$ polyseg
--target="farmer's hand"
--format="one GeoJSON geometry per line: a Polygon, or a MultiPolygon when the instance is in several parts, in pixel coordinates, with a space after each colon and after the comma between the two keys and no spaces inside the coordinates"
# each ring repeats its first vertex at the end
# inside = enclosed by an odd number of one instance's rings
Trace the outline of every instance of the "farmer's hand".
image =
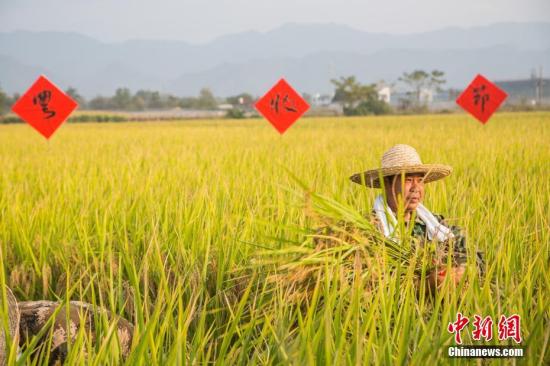
{"type": "Polygon", "coordinates": [[[446,266],[441,266],[431,272],[427,275],[427,279],[429,287],[432,291],[440,287],[445,280],[445,276],[449,276],[452,284],[456,287],[464,275],[465,271],[465,265],[461,265],[459,266],[453,267],[448,271],[446,266]]]}

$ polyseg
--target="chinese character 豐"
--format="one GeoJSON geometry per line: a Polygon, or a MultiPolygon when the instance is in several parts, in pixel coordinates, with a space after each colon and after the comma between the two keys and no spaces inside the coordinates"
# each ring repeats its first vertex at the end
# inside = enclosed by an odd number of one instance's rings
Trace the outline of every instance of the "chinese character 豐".
{"type": "Polygon", "coordinates": [[[458,344],[462,344],[462,340],[460,334],[460,332],[469,322],[468,318],[464,317],[463,316],[459,311],[457,314],[457,318],[456,322],[450,323],[449,323],[448,327],[448,331],[455,334],[455,342],[458,344]]]}
{"type": "Polygon", "coordinates": [[[47,115],[44,119],[48,119],[54,116],[55,116],[56,112],[52,110],[48,109],[48,104],[50,103],[51,99],[51,91],[47,90],[43,90],[35,96],[33,98],[33,104],[35,105],[39,104],[43,112],[47,115]]]}
{"type": "Polygon", "coordinates": [[[505,315],[502,315],[498,323],[498,332],[499,340],[505,340],[511,337],[516,343],[520,343],[522,339],[520,329],[520,315],[515,314],[507,318],[505,315]]]}

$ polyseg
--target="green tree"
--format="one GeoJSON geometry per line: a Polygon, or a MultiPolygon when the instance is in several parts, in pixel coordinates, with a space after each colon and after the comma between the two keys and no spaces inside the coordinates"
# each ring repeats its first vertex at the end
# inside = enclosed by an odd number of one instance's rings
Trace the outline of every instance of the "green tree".
{"type": "Polygon", "coordinates": [[[7,107],[9,97],[3,92],[1,88],[0,89],[0,116],[3,115],[8,108],[7,107]]]}
{"type": "Polygon", "coordinates": [[[340,79],[332,79],[331,83],[336,87],[333,102],[342,103],[344,114],[347,115],[387,114],[391,112],[390,106],[385,102],[379,99],[375,84],[365,85],[358,82],[354,76],[350,76],[346,77],[340,77],[340,79]]]}
{"type": "Polygon", "coordinates": [[[133,100],[134,108],[142,110],[143,109],[161,109],[166,107],[163,101],[159,92],[157,91],[140,90],[134,95],[133,100]]]}
{"type": "Polygon", "coordinates": [[[179,102],[179,107],[180,107],[184,109],[193,109],[197,108],[197,98],[191,97],[182,97],[179,102]]]}
{"type": "Polygon", "coordinates": [[[204,89],[201,89],[200,94],[197,100],[197,108],[200,109],[206,109],[204,110],[214,109],[217,107],[217,103],[215,98],[213,94],[210,89],[206,88],[202,88],[204,89]]]}
{"type": "Polygon", "coordinates": [[[164,106],[159,92],[157,91],[155,91],[151,93],[149,102],[148,103],[148,108],[155,109],[162,109],[164,106]]]}
{"type": "Polygon", "coordinates": [[[113,105],[112,98],[109,98],[101,96],[98,96],[94,98],[88,103],[88,107],[93,110],[106,110],[115,109],[115,106],[113,105]]]}
{"type": "Polygon", "coordinates": [[[446,81],[444,78],[444,71],[434,70],[430,73],[423,70],[415,70],[409,73],[405,72],[398,80],[406,84],[412,89],[412,93],[418,106],[422,105],[421,104],[421,94],[422,90],[440,91],[442,86],[446,81]]]}
{"type": "Polygon", "coordinates": [[[147,107],[147,102],[140,96],[136,95],[132,97],[132,101],[131,104],[130,109],[135,110],[142,111],[146,109],[147,107]]]}
{"type": "Polygon", "coordinates": [[[179,98],[176,97],[172,95],[168,95],[166,98],[165,106],[168,108],[174,108],[178,107],[180,102],[179,98]]]}
{"type": "Polygon", "coordinates": [[[115,93],[114,97],[112,99],[113,104],[114,108],[122,110],[126,110],[131,109],[132,103],[132,96],[130,90],[127,88],[118,88],[115,93]]]}
{"type": "Polygon", "coordinates": [[[246,115],[244,110],[240,108],[236,107],[233,108],[227,111],[225,117],[231,119],[241,119],[246,118],[246,115]]]}
{"type": "Polygon", "coordinates": [[[332,78],[331,83],[336,87],[333,102],[341,103],[344,108],[355,108],[361,100],[366,99],[371,92],[377,93],[376,91],[368,86],[362,85],[356,80],[355,76],[350,76],[346,77],[342,77],[338,80],[332,78]]]}
{"type": "Polygon", "coordinates": [[[371,115],[369,114],[380,115],[387,114],[391,113],[391,108],[389,104],[379,99],[378,97],[374,98],[370,98],[362,102],[352,111],[357,115],[371,115]]]}
{"type": "Polygon", "coordinates": [[[85,107],[86,102],[84,97],[79,94],[76,88],[69,86],[67,90],[65,92],[66,94],[76,101],[81,108],[85,107]]]}

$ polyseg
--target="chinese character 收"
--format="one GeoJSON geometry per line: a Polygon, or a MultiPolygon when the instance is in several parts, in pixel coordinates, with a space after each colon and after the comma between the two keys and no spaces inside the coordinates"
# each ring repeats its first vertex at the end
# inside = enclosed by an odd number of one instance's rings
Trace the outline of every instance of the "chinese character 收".
{"type": "Polygon", "coordinates": [[[486,341],[490,341],[493,337],[493,321],[490,315],[482,319],[480,315],[474,315],[475,319],[473,323],[475,328],[471,335],[474,340],[479,340],[484,337],[486,341]]]}
{"type": "Polygon", "coordinates": [[[47,90],[43,90],[35,96],[34,96],[33,100],[33,104],[35,105],[39,104],[43,112],[44,113],[48,115],[44,119],[48,119],[54,116],[55,116],[56,112],[52,110],[48,109],[48,104],[50,103],[51,99],[51,91],[47,90]]]}
{"type": "Polygon", "coordinates": [[[481,109],[482,113],[484,113],[485,107],[485,103],[490,100],[488,99],[490,98],[489,94],[485,93],[486,86],[484,84],[479,87],[473,88],[474,100],[474,104],[477,106],[481,101],[481,109]]]}
{"type": "Polygon", "coordinates": [[[517,343],[521,343],[522,337],[521,339],[520,326],[520,315],[515,314],[507,318],[505,315],[502,315],[498,323],[498,332],[499,340],[505,340],[511,338],[517,343]]]}
{"type": "Polygon", "coordinates": [[[457,314],[457,318],[456,322],[450,323],[449,323],[448,327],[448,331],[455,334],[455,342],[458,344],[462,344],[462,340],[460,334],[460,332],[469,322],[468,318],[464,317],[463,316],[459,311],[457,314]]]}
{"type": "Polygon", "coordinates": [[[297,110],[294,104],[290,99],[287,94],[283,97],[281,102],[279,93],[277,93],[275,97],[270,100],[270,104],[271,108],[275,110],[275,113],[279,113],[279,105],[281,104],[284,109],[289,112],[294,112],[296,114],[297,110]]]}

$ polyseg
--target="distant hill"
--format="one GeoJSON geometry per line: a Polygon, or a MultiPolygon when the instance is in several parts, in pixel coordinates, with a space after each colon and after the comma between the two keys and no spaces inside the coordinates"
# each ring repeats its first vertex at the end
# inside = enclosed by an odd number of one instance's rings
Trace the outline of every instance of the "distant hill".
{"type": "Polygon", "coordinates": [[[61,87],[74,86],[86,97],[112,94],[117,87],[124,86],[133,89],[152,89],[184,95],[196,95],[201,87],[210,87],[216,95],[224,96],[245,91],[260,94],[283,75],[300,91],[312,93],[331,91],[330,78],[354,74],[363,82],[395,81],[402,72],[420,68],[429,70],[436,68],[446,71],[448,86],[464,87],[476,73],[481,72],[494,79],[506,79],[528,77],[532,68],[542,66],[550,72],[550,23],[499,23],[483,27],[463,28],[446,28],[430,32],[402,35],[370,33],[335,24],[287,24],[266,33],[247,32],[224,36],[208,43],[196,44],[175,41],[133,40],[116,43],[105,43],[80,34],[55,32],[23,32],[0,33],[0,86],[10,93],[23,91],[40,73],[44,73],[61,87]]]}
{"type": "Polygon", "coordinates": [[[478,72],[494,80],[527,78],[530,70],[533,66],[533,60],[547,60],[546,64],[549,68],[550,50],[542,51],[519,51],[514,48],[501,46],[472,50],[385,50],[370,54],[363,54],[339,52],[320,52],[297,59],[289,58],[276,58],[268,60],[255,60],[240,64],[224,64],[202,72],[186,74],[167,85],[166,89],[180,95],[191,94],[202,86],[209,86],[219,95],[234,94],[243,89],[257,94],[267,91],[280,75],[284,75],[301,91],[329,91],[333,89],[329,79],[344,75],[355,75],[361,80],[373,82],[378,80],[395,81],[402,71],[418,68],[429,70],[438,68],[446,71],[447,86],[465,87],[478,72]]]}

